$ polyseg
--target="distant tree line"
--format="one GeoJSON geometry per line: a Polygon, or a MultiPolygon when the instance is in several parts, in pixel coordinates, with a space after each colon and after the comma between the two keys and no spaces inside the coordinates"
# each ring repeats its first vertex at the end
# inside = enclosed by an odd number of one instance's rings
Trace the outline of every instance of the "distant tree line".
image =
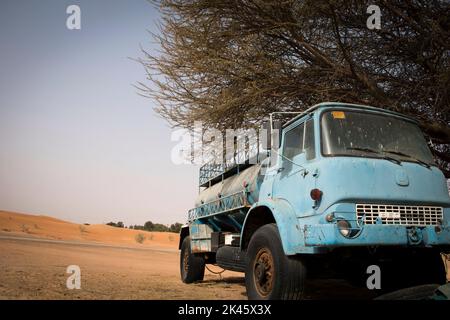
{"type": "Polygon", "coordinates": [[[116,223],[115,222],[111,222],[107,223],[107,225],[120,228],[124,228],[124,223],[120,221],[116,223]]]}
{"type": "MultiPolygon", "coordinates": [[[[130,229],[148,231],[163,232],[170,232],[179,233],[181,229],[182,225],[181,223],[175,223],[168,226],[158,223],[154,223],[150,221],[146,221],[144,225],[130,225],[128,228],[130,229]]],[[[120,228],[125,228],[124,223],[120,221],[118,222],[111,222],[107,223],[107,225],[120,228]]]]}

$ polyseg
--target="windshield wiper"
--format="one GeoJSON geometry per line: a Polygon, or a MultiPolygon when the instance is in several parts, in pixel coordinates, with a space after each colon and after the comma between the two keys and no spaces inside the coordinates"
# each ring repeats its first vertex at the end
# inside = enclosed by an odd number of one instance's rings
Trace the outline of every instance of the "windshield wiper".
{"type": "Polygon", "coordinates": [[[379,154],[379,152],[375,150],[369,148],[355,147],[348,147],[345,149],[350,150],[354,150],[368,152],[372,153],[379,154]]]}
{"type": "Polygon", "coordinates": [[[345,149],[350,150],[355,150],[360,151],[377,154],[381,156],[381,158],[392,162],[396,164],[401,165],[401,161],[400,161],[397,159],[384,155],[383,155],[378,151],[369,148],[355,147],[348,147],[345,149]]]}
{"type": "Polygon", "coordinates": [[[413,160],[417,163],[422,165],[428,168],[428,169],[432,167],[427,163],[410,155],[406,154],[402,152],[390,150],[383,150],[383,152],[392,154],[402,156],[409,158],[413,160]]]}

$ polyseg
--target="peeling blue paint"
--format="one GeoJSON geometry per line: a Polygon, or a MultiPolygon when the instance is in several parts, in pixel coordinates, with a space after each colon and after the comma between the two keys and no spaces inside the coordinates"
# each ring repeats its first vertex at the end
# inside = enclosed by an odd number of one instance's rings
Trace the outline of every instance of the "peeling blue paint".
{"type": "MultiPolygon", "coordinates": [[[[257,214],[257,208],[268,208],[272,213],[277,225],[285,254],[290,255],[301,253],[316,254],[335,247],[376,246],[401,246],[422,247],[450,245],[450,200],[444,175],[436,166],[427,167],[417,163],[405,161],[398,163],[378,158],[343,156],[322,156],[321,149],[320,118],[322,113],[334,108],[341,110],[365,110],[394,117],[404,117],[398,114],[376,108],[334,103],[321,104],[311,112],[291,122],[284,128],[282,143],[284,143],[284,132],[308,120],[314,121],[314,143],[316,151],[313,159],[307,160],[304,153],[294,157],[292,161],[299,165],[288,169],[283,167],[281,155],[276,165],[268,169],[264,176],[252,175],[256,181],[246,181],[253,186],[251,196],[247,199],[251,208],[230,222],[244,233],[250,216],[257,214]],[[372,224],[366,224],[357,217],[356,204],[370,204],[426,207],[431,206],[443,208],[443,219],[436,225],[418,226],[387,224],[380,217],[372,224]],[[353,237],[348,238],[343,236],[336,225],[340,218],[350,222],[353,237]],[[319,189],[323,192],[320,201],[311,200],[310,191],[315,188],[319,189]],[[326,219],[327,215],[333,219],[326,219]]],[[[223,215],[230,214],[224,211],[223,215]]],[[[220,185],[213,188],[219,189],[220,185]]]]}

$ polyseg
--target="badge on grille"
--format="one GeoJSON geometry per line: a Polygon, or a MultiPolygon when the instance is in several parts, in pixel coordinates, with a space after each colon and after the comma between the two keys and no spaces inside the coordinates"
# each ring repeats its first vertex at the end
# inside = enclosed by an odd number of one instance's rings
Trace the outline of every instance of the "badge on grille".
{"type": "Polygon", "coordinates": [[[383,219],[400,219],[401,215],[400,216],[400,212],[379,212],[379,217],[383,219]]]}

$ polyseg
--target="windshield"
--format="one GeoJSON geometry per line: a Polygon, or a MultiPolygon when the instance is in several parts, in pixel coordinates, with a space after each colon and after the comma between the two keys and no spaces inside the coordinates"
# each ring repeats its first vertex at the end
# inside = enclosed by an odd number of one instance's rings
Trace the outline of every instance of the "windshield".
{"type": "Polygon", "coordinates": [[[411,122],[390,116],[366,112],[352,111],[338,111],[337,110],[324,112],[321,120],[322,132],[322,151],[324,155],[332,156],[341,155],[355,156],[386,157],[398,159],[402,161],[409,161],[418,162],[426,164],[433,164],[433,157],[428,147],[424,137],[418,126],[411,122]]]}

